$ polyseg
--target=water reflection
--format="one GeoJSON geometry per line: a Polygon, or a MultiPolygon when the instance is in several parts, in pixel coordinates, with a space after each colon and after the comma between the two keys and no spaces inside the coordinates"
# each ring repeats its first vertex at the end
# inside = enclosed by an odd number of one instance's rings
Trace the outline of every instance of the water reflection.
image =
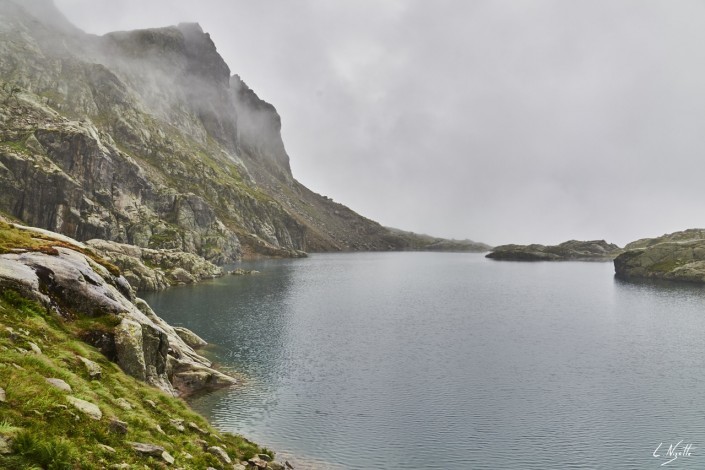
{"type": "Polygon", "coordinates": [[[193,404],[223,429],[238,432],[275,449],[306,457],[323,468],[369,468],[378,464],[387,468],[651,468],[654,447],[675,437],[693,440],[696,447],[705,445],[705,340],[705,290],[697,286],[652,282],[626,282],[613,278],[612,265],[589,263],[497,263],[469,254],[373,254],[321,255],[304,260],[257,262],[244,267],[261,271],[261,275],[226,278],[148,296],[148,301],[169,321],[183,324],[219,346],[218,358],[246,373],[248,382],[238,388],[198,398],[193,404]]]}

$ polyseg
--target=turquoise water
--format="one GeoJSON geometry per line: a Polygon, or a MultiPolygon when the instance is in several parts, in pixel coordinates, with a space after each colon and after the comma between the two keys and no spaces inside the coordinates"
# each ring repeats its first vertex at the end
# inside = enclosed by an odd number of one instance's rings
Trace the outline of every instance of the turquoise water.
{"type": "Polygon", "coordinates": [[[477,254],[413,253],[318,254],[302,260],[263,261],[245,266],[260,270],[261,275],[225,278],[144,296],[165,320],[190,328],[215,345],[209,352],[224,366],[239,370],[245,378],[237,388],[195,399],[192,405],[223,429],[239,433],[276,450],[299,468],[394,469],[432,469],[659,468],[667,459],[668,444],[692,444],[691,455],[681,455],[664,468],[703,468],[705,460],[705,388],[705,289],[696,286],[622,282],[614,279],[612,263],[520,263],[491,261],[477,254]]]}

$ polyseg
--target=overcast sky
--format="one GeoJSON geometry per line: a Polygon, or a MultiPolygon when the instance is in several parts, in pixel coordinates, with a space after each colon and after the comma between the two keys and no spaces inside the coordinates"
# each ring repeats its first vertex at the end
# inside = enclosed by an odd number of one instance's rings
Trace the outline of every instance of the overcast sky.
{"type": "Polygon", "coordinates": [[[554,243],[570,239],[606,239],[621,245],[629,241],[705,224],[705,1],[595,0],[439,0],[234,0],[56,0],[58,7],[79,27],[90,33],[171,25],[184,21],[197,21],[209,32],[225,61],[264,99],[275,105],[283,119],[283,135],[295,177],[314,191],[324,194],[383,224],[413,231],[491,243],[554,243]]]}

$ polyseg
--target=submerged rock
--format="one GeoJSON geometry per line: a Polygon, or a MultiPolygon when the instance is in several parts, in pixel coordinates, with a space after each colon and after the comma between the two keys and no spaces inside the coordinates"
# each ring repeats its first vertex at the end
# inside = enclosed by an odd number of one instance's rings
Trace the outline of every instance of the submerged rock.
{"type": "Polygon", "coordinates": [[[492,252],[486,255],[487,258],[498,260],[517,261],[561,261],[565,260],[608,261],[612,260],[622,251],[617,245],[609,243],[603,240],[585,241],[570,240],[554,246],[547,246],[538,244],[524,245],[516,245],[512,244],[495,247],[492,252]]]}

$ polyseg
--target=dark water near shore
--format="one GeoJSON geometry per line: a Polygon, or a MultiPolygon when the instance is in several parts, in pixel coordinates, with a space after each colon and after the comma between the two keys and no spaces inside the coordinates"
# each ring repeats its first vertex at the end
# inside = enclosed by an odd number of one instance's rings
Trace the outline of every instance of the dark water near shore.
{"type": "Polygon", "coordinates": [[[705,289],[695,286],[625,283],[614,279],[611,263],[528,263],[494,262],[474,254],[384,253],[316,255],[304,260],[265,261],[246,266],[263,272],[258,276],[230,277],[144,296],[157,312],[171,323],[187,326],[217,346],[212,352],[219,362],[242,372],[247,379],[238,388],[196,399],[192,404],[222,429],[239,433],[293,458],[297,468],[486,469],[604,468],[608,469],[661,468],[670,444],[693,444],[692,455],[682,455],[664,468],[705,468],[705,289]]]}

